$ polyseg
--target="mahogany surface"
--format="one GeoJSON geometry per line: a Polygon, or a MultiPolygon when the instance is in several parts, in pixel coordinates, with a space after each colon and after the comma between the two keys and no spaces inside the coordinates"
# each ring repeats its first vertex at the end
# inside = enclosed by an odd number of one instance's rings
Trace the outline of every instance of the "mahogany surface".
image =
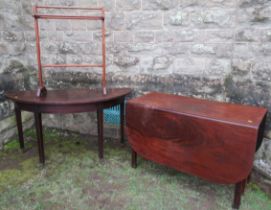
{"type": "Polygon", "coordinates": [[[6,97],[15,103],[15,110],[17,125],[19,141],[21,149],[24,149],[24,142],[22,125],[21,110],[33,112],[35,117],[35,123],[40,163],[44,164],[45,160],[42,127],[42,113],[75,113],[82,112],[97,111],[97,117],[99,157],[103,159],[103,109],[120,104],[121,108],[120,112],[121,118],[121,128],[120,130],[121,142],[123,142],[124,129],[124,101],[126,96],[131,93],[131,88],[114,88],[112,89],[108,89],[107,95],[104,95],[101,89],[83,89],[61,90],[47,90],[46,96],[40,97],[36,95],[36,91],[16,91],[5,93],[6,97]]]}
{"type": "MultiPolygon", "coordinates": [[[[259,148],[263,135],[264,122],[267,110],[263,108],[210,101],[181,96],[153,92],[144,96],[133,99],[127,103],[126,128],[129,142],[133,150],[145,158],[190,174],[195,175],[210,181],[223,184],[235,184],[247,179],[252,169],[253,162],[257,141],[259,148]]],[[[132,152],[132,165],[136,166],[136,156],[132,152]]]]}
{"type": "Polygon", "coordinates": [[[103,95],[100,89],[80,89],[58,90],[48,90],[46,97],[37,97],[35,91],[18,91],[10,92],[6,93],[6,97],[16,102],[20,103],[45,105],[74,105],[98,103],[104,102],[128,95],[132,90],[129,88],[116,88],[112,89],[108,89],[108,95],[103,95]]]}

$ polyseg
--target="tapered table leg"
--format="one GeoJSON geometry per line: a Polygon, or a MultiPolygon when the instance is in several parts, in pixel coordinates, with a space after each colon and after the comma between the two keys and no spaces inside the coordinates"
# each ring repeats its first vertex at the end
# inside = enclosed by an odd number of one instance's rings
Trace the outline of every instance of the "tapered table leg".
{"type": "Polygon", "coordinates": [[[124,143],[124,103],[123,101],[120,105],[120,135],[121,141],[120,141],[123,145],[124,143]]]}
{"type": "Polygon", "coordinates": [[[234,209],[239,209],[241,201],[241,197],[244,191],[247,180],[248,179],[244,179],[244,180],[236,184],[235,187],[234,199],[232,207],[234,209]]]}
{"type": "Polygon", "coordinates": [[[23,151],[24,149],[24,143],[23,130],[22,125],[21,112],[20,108],[16,105],[15,106],[15,111],[16,119],[18,134],[18,136],[20,147],[23,151]]]}
{"type": "Polygon", "coordinates": [[[251,173],[250,173],[247,178],[247,184],[249,184],[251,180],[251,173]]]}
{"type": "Polygon", "coordinates": [[[38,146],[39,158],[41,164],[44,164],[45,163],[44,146],[43,137],[42,122],[42,118],[41,113],[34,112],[36,113],[34,113],[35,119],[35,123],[37,139],[38,146]]]}
{"type": "Polygon", "coordinates": [[[103,133],[103,109],[98,109],[97,111],[98,131],[98,141],[99,157],[101,159],[103,159],[104,144],[103,133]]]}
{"type": "Polygon", "coordinates": [[[131,164],[132,168],[136,168],[137,166],[137,154],[132,148],[131,150],[131,156],[132,156],[131,160],[131,164]]]}

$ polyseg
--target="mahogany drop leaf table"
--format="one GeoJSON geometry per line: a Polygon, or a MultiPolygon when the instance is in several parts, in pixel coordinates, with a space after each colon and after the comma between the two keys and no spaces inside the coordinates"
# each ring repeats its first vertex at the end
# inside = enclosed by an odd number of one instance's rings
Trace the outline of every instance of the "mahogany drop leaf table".
{"type": "Polygon", "coordinates": [[[120,130],[121,134],[121,142],[124,142],[124,101],[126,96],[131,92],[131,88],[114,88],[112,89],[108,89],[108,93],[104,95],[101,89],[83,89],[61,90],[48,90],[46,96],[40,97],[36,96],[36,91],[15,91],[6,93],[6,97],[15,103],[15,111],[18,131],[19,141],[21,149],[24,149],[24,142],[22,125],[21,114],[21,110],[26,111],[33,112],[35,117],[35,124],[37,137],[39,157],[40,163],[44,164],[45,160],[43,139],[42,118],[42,113],[76,113],[97,111],[98,127],[98,139],[99,157],[103,159],[103,109],[111,107],[120,104],[121,128],[120,130]]]}
{"type": "Polygon", "coordinates": [[[210,181],[222,184],[235,184],[235,193],[233,205],[234,208],[239,208],[241,196],[244,192],[245,187],[250,175],[253,165],[254,154],[261,144],[263,137],[264,126],[267,110],[263,108],[241,105],[222,103],[154,92],[141,97],[130,100],[127,104],[126,113],[126,127],[128,140],[132,148],[132,167],[136,167],[136,163],[137,153],[145,158],[189,174],[198,176],[210,181]]]}

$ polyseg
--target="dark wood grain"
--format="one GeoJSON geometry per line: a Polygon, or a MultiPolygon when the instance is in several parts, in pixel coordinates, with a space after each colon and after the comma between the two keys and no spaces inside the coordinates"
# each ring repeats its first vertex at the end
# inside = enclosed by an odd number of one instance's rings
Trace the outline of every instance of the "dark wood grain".
{"type": "Polygon", "coordinates": [[[80,89],[58,90],[47,90],[47,95],[44,97],[36,97],[36,91],[18,91],[10,92],[6,93],[6,97],[16,102],[21,103],[27,104],[52,105],[74,105],[100,103],[119,98],[121,96],[126,96],[131,92],[131,88],[116,88],[112,89],[108,89],[108,94],[103,96],[101,89],[80,89]]]}
{"type": "Polygon", "coordinates": [[[24,144],[23,129],[22,124],[21,111],[16,105],[15,107],[15,112],[16,120],[18,123],[17,122],[18,137],[21,151],[22,150],[24,150],[24,144]]]}
{"type": "Polygon", "coordinates": [[[39,157],[40,163],[44,164],[45,162],[44,148],[43,137],[42,121],[42,117],[41,113],[36,112],[34,113],[35,121],[36,132],[37,138],[37,142],[39,154],[39,157]]]}
{"type": "Polygon", "coordinates": [[[154,92],[138,98],[130,100],[127,104],[127,116],[126,120],[128,140],[131,146],[131,164],[133,168],[137,168],[137,153],[145,158],[189,174],[197,176],[213,182],[224,184],[235,184],[235,189],[232,207],[236,209],[240,208],[241,197],[245,190],[246,185],[249,179],[253,164],[254,154],[260,146],[262,141],[267,110],[265,108],[223,103],[159,93],[154,92]]]}
{"type": "Polygon", "coordinates": [[[125,109],[124,111],[125,106],[124,103],[121,103],[120,106],[120,131],[121,141],[120,141],[123,145],[124,143],[124,124],[125,122],[124,115],[125,109]]]}
{"type": "Polygon", "coordinates": [[[98,123],[97,121],[98,133],[98,142],[99,154],[99,158],[102,159],[103,159],[104,141],[103,143],[103,123],[104,119],[103,115],[103,111],[102,109],[98,109],[97,114],[97,119],[98,123]]]}
{"type": "MultiPolygon", "coordinates": [[[[15,104],[15,108],[18,132],[20,147],[23,148],[24,146],[21,113],[22,110],[26,111],[33,112],[35,116],[35,122],[37,137],[39,155],[40,163],[44,164],[45,160],[42,127],[42,113],[75,113],[84,112],[97,111],[98,139],[99,157],[103,159],[103,146],[104,142],[103,135],[103,109],[117,105],[121,105],[121,129],[123,131],[123,126],[124,110],[123,106],[125,98],[131,92],[131,88],[116,88],[112,89],[108,89],[107,95],[104,95],[101,89],[84,89],[62,90],[47,90],[46,96],[40,97],[36,96],[36,91],[19,91],[9,92],[5,94],[8,99],[12,100],[15,104]]],[[[121,133],[121,142],[124,138],[124,132],[121,133]]]]}
{"type": "Polygon", "coordinates": [[[235,184],[247,178],[250,173],[252,168],[254,155],[258,138],[263,130],[259,129],[266,114],[267,109],[241,105],[229,104],[158,93],[151,93],[141,97],[130,100],[127,104],[127,132],[129,143],[134,151],[147,159],[169,166],[183,172],[198,176],[210,181],[223,184],[235,184]]]}

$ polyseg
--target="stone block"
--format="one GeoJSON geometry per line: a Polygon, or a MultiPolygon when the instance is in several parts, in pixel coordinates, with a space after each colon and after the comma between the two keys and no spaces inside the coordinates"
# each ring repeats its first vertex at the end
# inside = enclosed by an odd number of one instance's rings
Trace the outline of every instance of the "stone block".
{"type": "Polygon", "coordinates": [[[83,56],[81,55],[76,54],[74,55],[68,55],[67,54],[66,59],[65,61],[70,64],[80,64],[84,63],[83,60],[83,56]]]}
{"type": "Polygon", "coordinates": [[[78,52],[80,50],[78,49],[76,44],[72,42],[61,42],[59,43],[58,44],[58,52],[62,54],[74,54],[78,52]]]}
{"type": "Polygon", "coordinates": [[[233,30],[225,29],[206,29],[208,30],[204,30],[202,34],[200,39],[204,42],[211,43],[232,43],[235,35],[233,30]]]}
{"type": "Polygon", "coordinates": [[[8,46],[8,51],[6,52],[13,56],[20,56],[24,55],[24,54],[26,51],[26,43],[24,42],[17,42],[13,43],[14,44],[8,46]]]}
{"type": "Polygon", "coordinates": [[[250,46],[247,45],[249,44],[243,43],[241,44],[235,44],[233,50],[233,57],[236,58],[241,58],[245,59],[252,58],[255,56],[250,46]]]}
{"type": "Polygon", "coordinates": [[[265,56],[270,56],[271,54],[271,44],[267,43],[262,43],[264,44],[259,44],[259,48],[261,48],[259,50],[262,55],[265,56]]]}
{"type": "Polygon", "coordinates": [[[61,20],[56,20],[55,23],[55,27],[57,31],[68,31],[72,30],[72,25],[70,20],[63,20],[65,21],[61,20]]]}
{"type": "Polygon", "coordinates": [[[207,54],[211,55],[215,54],[215,50],[213,46],[211,45],[199,44],[196,44],[192,45],[191,53],[192,52],[193,54],[202,55],[209,55],[207,54]]]}
{"type": "Polygon", "coordinates": [[[17,13],[9,13],[6,11],[2,11],[4,12],[0,12],[0,29],[1,27],[3,31],[21,31],[25,30],[24,20],[23,16],[22,16],[17,13]],[[9,15],[12,14],[14,15],[9,15]]]}
{"type": "Polygon", "coordinates": [[[184,54],[188,54],[189,53],[191,48],[191,44],[190,43],[174,42],[168,42],[164,43],[161,43],[159,46],[164,50],[171,55],[175,56],[179,56],[184,54]]]}
{"type": "MultiPolygon", "coordinates": [[[[1,102],[0,103],[0,119],[1,121],[12,114],[14,107],[13,103],[12,103],[9,101],[3,101],[1,102]]],[[[2,91],[4,89],[1,89],[1,93],[2,91]]]]}
{"type": "Polygon", "coordinates": [[[179,1],[177,0],[143,0],[142,3],[142,8],[145,10],[167,10],[172,9],[178,7],[179,1]]]}
{"type": "MultiPolygon", "coordinates": [[[[88,31],[93,31],[91,32],[101,30],[102,26],[102,22],[100,21],[87,21],[86,23],[86,27],[88,31]]],[[[106,18],[106,22],[107,22],[109,18],[107,15],[106,18]]],[[[107,26],[108,24],[106,25],[106,29],[110,28],[107,26]]]]}
{"type": "Polygon", "coordinates": [[[33,12],[32,7],[31,1],[30,3],[29,0],[21,0],[22,11],[24,15],[25,14],[31,16],[33,12]]]}
{"type": "Polygon", "coordinates": [[[241,7],[247,7],[259,5],[263,5],[269,1],[270,0],[239,0],[238,2],[238,6],[241,7]]]}
{"type": "Polygon", "coordinates": [[[261,31],[259,30],[257,30],[249,28],[241,28],[243,29],[238,29],[236,33],[235,38],[236,41],[245,42],[257,42],[261,41],[261,31]]]}
{"type": "Polygon", "coordinates": [[[124,10],[128,11],[135,10],[139,10],[141,7],[141,0],[116,0],[116,9],[119,10],[123,11],[124,10]]]}
{"type": "Polygon", "coordinates": [[[77,52],[79,53],[87,55],[101,55],[102,53],[102,49],[101,44],[95,41],[93,42],[89,42],[85,43],[77,44],[76,45],[80,51],[81,52],[77,52]]]}
{"type": "Polygon", "coordinates": [[[44,38],[46,38],[47,43],[48,41],[57,42],[62,42],[64,38],[64,33],[61,31],[57,31],[51,32],[53,31],[48,31],[46,35],[41,36],[41,41],[44,38]]]}
{"type": "Polygon", "coordinates": [[[203,76],[203,74],[205,70],[206,60],[205,58],[193,57],[181,57],[183,58],[179,58],[175,59],[174,64],[174,73],[184,75],[203,76]]]}
{"type": "MultiPolygon", "coordinates": [[[[26,50],[25,48],[25,52],[33,55],[36,53],[36,43],[34,42],[26,42],[25,44],[26,50]]],[[[27,60],[29,58],[34,58],[35,57],[36,60],[36,56],[31,56],[27,56],[27,60]]]]}
{"type": "Polygon", "coordinates": [[[190,11],[189,11],[186,9],[178,8],[180,9],[170,10],[170,11],[165,13],[164,18],[164,22],[165,26],[169,27],[173,27],[188,26],[190,23],[190,11]]]}
{"type": "Polygon", "coordinates": [[[199,10],[194,10],[191,14],[191,22],[196,25],[200,27],[211,28],[217,28],[217,27],[221,28],[225,28],[234,27],[235,25],[235,11],[231,9],[213,8],[209,9],[199,10]]]}
{"type": "Polygon", "coordinates": [[[8,31],[4,31],[3,34],[3,40],[9,42],[14,42],[18,41],[23,42],[24,40],[24,33],[22,32],[8,31]]]}
{"type": "Polygon", "coordinates": [[[218,43],[216,44],[209,44],[212,45],[214,47],[215,51],[215,55],[219,58],[232,58],[233,46],[233,44],[229,43],[218,43]]]}
{"type": "Polygon", "coordinates": [[[229,7],[227,8],[236,6],[238,1],[234,0],[180,0],[180,6],[185,7],[199,6],[200,7],[229,7]]]}
{"type": "Polygon", "coordinates": [[[65,30],[63,39],[64,41],[75,42],[88,42],[93,40],[93,33],[89,31],[66,31],[65,30]]]}
{"type": "Polygon", "coordinates": [[[119,54],[114,56],[114,63],[119,66],[122,67],[130,67],[135,65],[139,63],[139,58],[131,55],[126,52],[123,52],[119,54]]]}
{"type": "Polygon", "coordinates": [[[252,67],[252,71],[251,71],[253,79],[256,81],[258,81],[262,82],[263,85],[264,83],[271,87],[271,64],[268,57],[267,58],[257,59],[252,67]]]}
{"type": "Polygon", "coordinates": [[[114,41],[117,42],[126,42],[130,43],[133,42],[133,33],[129,31],[123,31],[119,32],[117,31],[115,32],[114,33],[114,41]]]}
{"type": "Polygon", "coordinates": [[[41,31],[55,31],[57,28],[57,23],[59,28],[60,25],[61,27],[68,21],[54,20],[55,21],[49,20],[41,20],[43,21],[39,21],[39,27],[41,31]]]}
{"type": "Polygon", "coordinates": [[[41,45],[41,49],[44,54],[56,54],[58,51],[58,44],[60,43],[51,41],[48,42],[47,40],[46,42],[42,42],[41,45]]]}
{"type": "Polygon", "coordinates": [[[157,31],[156,34],[156,42],[160,43],[161,42],[191,42],[195,40],[197,40],[197,38],[200,34],[198,30],[190,29],[184,29],[182,30],[175,30],[161,31],[157,31]]]}
{"type": "Polygon", "coordinates": [[[141,74],[150,74],[148,73],[152,72],[153,58],[153,56],[149,55],[145,55],[143,56],[139,56],[139,59],[140,61],[138,65],[139,65],[140,73],[141,74]]]}
{"type": "MultiPolygon", "coordinates": [[[[100,31],[95,31],[97,32],[93,32],[93,37],[94,41],[97,40],[95,41],[100,41],[101,43],[102,37],[102,32],[100,31]]],[[[106,40],[106,42],[112,42],[113,40],[113,36],[111,31],[110,30],[106,30],[105,36],[106,40]]]]}
{"type": "Polygon", "coordinates": [[[115,8],[115,0],[98,0],[98,5],[99,7],[103,7],[107,10],[114,10],[115,8]]]}
{"type": "Polygon", "coordinates": [[[149,54],[149,53],[153,54],[155,50],[160,50],[156,48],[158,47],[158,46],[151,43],[136,43],[134,44],[130,44],[124,48],[124,50],[127,49],[129,53],[137,53],[142,55],[143,53],[145,54],[149,54]]]}
{"type": "Polygon", "coordinates": [[[260,24],[264,25],[270,20],[271,16],[271,6],[267,6],[258,4],[252,7],[248,7],[241,9],[236,12],[236,18],[237,24],[240,24],[248,26],[252,23],[260,24]]]}
{"type": "Polygon", "coordinates": [[[0,43],[0,57],[2,55],[6,55],[7,51],[8,53],[8,48],[7,43],[1,42],[0,43]]]}
{"type": "Polygon", "coordinates": [[[243,76],[247,75],[253,68],[255,64],[255,60],[253,59],[240,59],[234,58],[234,60],[233,58],[231,62],[232,70],[232,74],[236,75],[243,76]]]}
{"type": "Polygon", "coordinates": [[[16,14],[20,12],[20,4],[17,3],[19,2],[12,0],[2,0],[0,3],[0,9],[1,13],[3,11],[7,12],[11,14],[16,14]]]}
{"type": "Polygon", "coordinates": [[[89,20],[85,21],[87,20],[74,21],[75,20],[71,21],[71,30],[74,31],[86,31],[87,29],[87,23],[90,22],[98,22],[96,21],[87,21],[89,20]]]}
{"type": "Polygon", "coordinates": [[[146,43],[150,43],[154,42],[155,36],[154,32],[152,31],[138,31],[134,33],[134,40],[135,42],[146,43]]]}
{"type": "Polygon", "coordinates": [[[205,73],[208,78],[218,78],[222,79],[231,72],[231,61],[228,59],[207,59],[206,62],[206,68],[205,73]]]}
{"type": "Polygon", "coordinates": [[[153,30],[162,29],[163,18],[161,13],[159,12],[129,12],[131,13],[127,14],[127,27],[125,27],[129,30],[153,30]]]}
{"type": "Polygon", "coordinates": [[[155,71],[160,70],[164,70],[168,69],[171,64],[173,63],[172,58],[170,58],[170,57],[166,55],[161,55],[163,56],[157,56],[153,58],[152,70],[153,69],[155,71]]]}
{"type": "Polygon", "coordinates": [[[109,22],[109,25],[111,29],[119,31],[119,30],[123,30],[126,26],[126,14],[125,16],[124,12],[114,12],[111,14],[111,18],[109,22]]]}
{"type": "Polygon", "coordinates": [[[204,73],[203,81],[203,85],[202,90],[204,93],[204,98],[211,100],[221,101],[225,101],[224,84],[224,83],[223,79],[216,77],[210,78],[209,75],[205,74],[204,73]]]}

